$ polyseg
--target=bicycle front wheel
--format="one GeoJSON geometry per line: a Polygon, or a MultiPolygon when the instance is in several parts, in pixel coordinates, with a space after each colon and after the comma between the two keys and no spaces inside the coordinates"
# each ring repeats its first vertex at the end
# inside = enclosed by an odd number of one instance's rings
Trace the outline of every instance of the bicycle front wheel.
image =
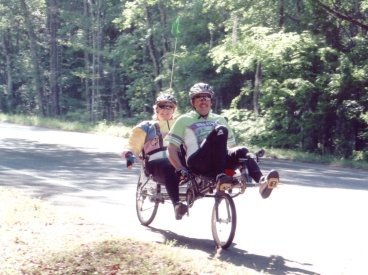
{"type": "Polygon", "coordinates": [[[153,221],[157,213],[159,202],[157,198],[158,192],[157,183],[148,178],[144,183],[140,176],[138,183],[136,193],[136,208],[137,216],[141,224],[147,226],[153,221]]]}
{"type": "Polygon", "coordinates": [[[237,219],[236,214],[236,210],[235,205],[233,200],[229,194],[224,193],[215,197],[215,203],[213,207],[211,222],[212,234],[217,247],[220,247],[224,249],[228,248],[231,244],[233,240],[235,235],[237,219]]]}

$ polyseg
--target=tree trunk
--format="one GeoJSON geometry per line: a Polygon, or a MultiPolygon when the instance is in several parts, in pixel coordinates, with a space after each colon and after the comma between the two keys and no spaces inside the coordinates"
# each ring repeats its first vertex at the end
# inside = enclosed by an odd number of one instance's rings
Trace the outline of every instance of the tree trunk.
{"type": "MultiPolygon", "coordinates": [[[[147,45],[149,53],[154,69],[154,77],[156,78],[159,76],[160,72],[160,64],[158,60],[156,52],[156,48],[154,44],[153,35],[149,33],[147,41],[147,45]]],[[[149,12],[148,8],[146,6],[146,12],[147,30],[149,31],[153,29],[149,12]]],[[[155,81],[156,94],[157,93],[162,89],[161,81],[155,81]]]]}
{"type": "Polygon", "coordinates": [[[2,37],[2,42],[3,52],[5,59],[5,63],[6,85],[6,89],[8,97],[8,102],[7,107],[11,113],[15,110],[17,103],[15,94],[13,90],[13,86],[12,65],[12,54],[10,44],[11,46],[10,35],[10,30],[6,29],[3,34],[2,37]]]}
{"type": "Polygon", "coordinates": [[[282,28],[284,27],[285,21],[285,4],[284,0],[279,0],[279,27],[282,28]]]}
{"type": "Polygon", "coordinates": [[[96,14],[97,18],[96,35],[96,69],[97,77],[96,82],[97,100],[96,98],[97,104],[97,115],[98,119],[106,119],[108,111],[108,93],[111,91],[108,89],[104,89],[105,86],[103,82],[104,78],[104,60],[103,56],[104,46],[103,36],[104,24],[104,16],[103,5],[104,1],[98,0],[97,3],[97,9],[96,14]]]}
{"type": "Polygon", "coordinates": [[[22,9],[25,22],[29,39],[31,53],[31,57],[33,68],[33,74],[35,89],[38,97],[38,101],[39,113],[44,116],[46,116],[46,107],[43,88],[42,87],[41,75],[40,71],[38,51],[36,35],[35,34],[34,29],[28,8],[27,4],[26,4],[25,0],[20,0],[21,7],[22,9]]]}
{"type": "Polygon", "coordinates": [[[102,47],[102,32],[103,28],[101,20],[101,10],[102,0],[98,0],[94,3],[90,3],[93,1],[89,1],[89,13],[91,18],[92,26],[92,38],[91,36],[92,44],[92,69],[91,92],[92,90],[91,98],[92,120],[94,123],[100,118],[101,110],[101,81],[103,72],[102,69],[102,61],[101,57],[102,47]]]}
{"type": "Polygon", "coordinates": [[[256,116],[260,115],[259,114],[259,99],[261,90],[262,78],[262,66],[261,61],[258,60],[257,63],[255,75],[255,80],[253,96],[253,109],[256,116]]]}
{"type": "Polygon", "coordinates": [[[50,81],[51,103],[51,114],[54,116],[60,116],[60,100],[59,98],[60,90],[58,82],[59,74],[59,70],[58,66],[59,64],[58,60],[59,54],[57,42],[58,17],[58,8],[56,0],[48,0],[48,17],[50,40],[50,81]]]}
{"type": "MultiPolygon", "coordinates": [[[[85,70],[84,85],[85,92],[86,110],[89,117],[89,120],[92,121],[93,120],[92,103],[92,95],[91,82],[90,78],[91,72],[90,65],[91,67],[90,60],[90,54],[88,50],[89,47],[91,43],[90,26],[88,23],[83,25],[83,30],[85,43],[84,50],[84,66],[85,70]]],[[[90,19],[89,10],[89,3],[88,5],[89,0],[84,0],[83,3],[83,14],[86,19],[87,22],[90,22],[89,17],[90,19]]]]}
{"type": "Polygon", "coordinates": [[[96,11],[94,9],[93,2],[92,4],[90,0],[89,9],[90,9],[89,14],[90,15],[92,24],[90,25],[92,26],[91,31],[92,53],[91,58],[92,56],[91,71],[91,110],[92,112],[91,121],[94,122],[96,121],[96,86],[97,88],[96,81],[96,58],[97,60],[96,53],[97,46],[96,37],[96,32],[95,27],[96,29],[95,15],[96,11]]]}
{"type": "MultiPolygon", "coordinates": [[[[165,32],[162,32],[162,44],[163,56],[165,56],[169,51],[169,42],[167,36],[165,32]]],[[[166,12],[164,8],[162,7],[161,3],[158,3],[159,12],[160,16],[160,20],[161,26],[166,26],[167,24],[166,16],[166,12]]]]}

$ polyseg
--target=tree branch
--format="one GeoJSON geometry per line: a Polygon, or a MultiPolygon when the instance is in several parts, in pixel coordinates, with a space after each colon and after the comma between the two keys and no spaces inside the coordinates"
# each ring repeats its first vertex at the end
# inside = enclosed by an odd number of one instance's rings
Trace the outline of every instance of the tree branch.
{"type": "Polygon", "coordinates": [[[330,13],[334,16],[341,19],[351,22],[351,23],[361,27],[363,29],[368,30],[368,25],[365,24],[347,15],[343,14],[338,11],[335,10],[324,4],[320,1],[319,0],[315,0],[317,4],[330,13]]]}

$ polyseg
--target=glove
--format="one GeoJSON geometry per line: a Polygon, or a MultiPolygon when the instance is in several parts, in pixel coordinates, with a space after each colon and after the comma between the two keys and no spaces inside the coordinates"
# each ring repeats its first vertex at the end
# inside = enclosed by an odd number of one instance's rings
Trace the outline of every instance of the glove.
{"type": "Polygon", "coordinates": [[[132,152],[127,152],[126,154],[125,152],[126,165],[128,169],[131,169],[133,165],[135,162],[135,157],[132,152]]]}
{"type": "Polygon", "coordinates": [[[190,174],[188,170],[187,169],[183,167],[184,168],[182,168],[175,170],[175,172],[179,177],[181,181],[184,181],[188,179],[190,174]]]}

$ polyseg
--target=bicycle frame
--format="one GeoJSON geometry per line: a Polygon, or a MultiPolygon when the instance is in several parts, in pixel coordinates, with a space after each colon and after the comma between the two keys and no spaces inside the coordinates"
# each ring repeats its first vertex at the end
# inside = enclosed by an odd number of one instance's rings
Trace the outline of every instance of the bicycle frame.
{"type": "MultiPolygon", "coordinates": [[[[209,177],[197,174],[191,172],[188,178],[184,181],[180,182],[179,187],[179,196],[181,201],[186,202],[189,207],[192,207],[195,201],[202,198],[207,197],[216,197],[218,194],[227,193],[233,198],[234,198],[244,193],[247,187],[255,187],[260,185],[253,183],[249,174],[247,168],[245,164],[247,158],[240,159],[241,164],[236,173],[233,177],[238,182],[234,183],[228,183],[217,186],[214,178],[209,177]]],[[[157,189],[156,200],[162,203],[170,200],[165,187],[164,184],[156,182],[158,190],[157,189]]],[[[257,162],[259,157],[257,154],[254,156],[249,155],[248,157],[255,157],[257,162]]],[[[151,174],[146,180],[153,180],[151,174]]]]}
{"type": "MultiPolygon", "coordinates": [[[[254,157],[258,162],[264,151],[260,151],[254,155],[248,154],[246,158],[240,160],[240,165],[234,177],[235,182],[229,183],[217,184],[214,178],[208,177],[190,172],[189,176],[186,180],[181,182],[179,186],[179,197],[182,202],[186,202],[188,209],[187,215],[189,215],[189,210],[197,199],[208,197],[213,197],[215,201],[212,212],[211,225],[213,237],[217,247],[226,248],[230,246],[234,238],[236,227],[236,210],[233,198],[244,193],[247,187],[255,187],[259,184],[253,184],[246,166],[246,162],[250,157],[254,157]]],[[[151,175],[147,175],[143,162],[137,187],[136,198],[136,209],[138,217],[142,225],[148,226],[155,218],[159,204],[170,200],[164,184],[156,182],[151,175]]]]}
{"type": "Polygon", "coordinates": [[[186,181],[181,183],[180,185],[186,185],[187,192],[186,193],[186,202],[189,207],[193,206],[195,200],[205,197],[216,197],[223,194],[223,193],[227,193],[232,198],[236,197],[244,193],[247,187],[253,187],[257,184],[253,184],[251,179],[248,173],[245,163],[246,159],[241,160],[241,166],[238,170],[238,172],[234,177],[237,183],[225,183],[218,186],[215,180],[216,179],[193,173],[190,173],[189,177],[186,181]]]}

